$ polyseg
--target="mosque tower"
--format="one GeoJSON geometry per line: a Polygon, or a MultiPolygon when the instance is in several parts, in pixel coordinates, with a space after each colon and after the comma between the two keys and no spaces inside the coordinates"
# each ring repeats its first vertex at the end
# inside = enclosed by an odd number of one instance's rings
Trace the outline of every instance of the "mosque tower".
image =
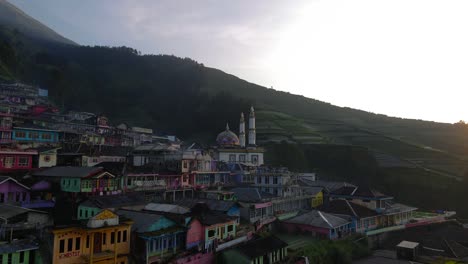
{"type": "Polygon", "coordinates": [[[239,131],[239,135],[240,147],[244,148],[246,145],[245,125],[244,113],[241,113],[240,120],[239,131]]]}
{"type": "Polygon", "coordinates": [[[253,106],[252,105],[250,109],[249,120],[249,133],[248,138],[249,142],[249,146],[256,146],[256,138],[255,119],[255,114],[253,106]]]}

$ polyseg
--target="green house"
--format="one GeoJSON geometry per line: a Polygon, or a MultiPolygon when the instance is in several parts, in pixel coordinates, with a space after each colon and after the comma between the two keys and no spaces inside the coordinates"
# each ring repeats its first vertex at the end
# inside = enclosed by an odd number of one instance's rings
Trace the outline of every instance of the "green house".
{"type": "Polygon", "coordinates": [[[23,264],[35,263],[34,256],[35,251],[39,248],[37,244],[29,240],[17,240],[10,243],[6,243],[0,242],[0,263],[23,264]]]}
{"type": "Polygon", "coordinates": [[[258,264],[283,263],[287,262],[287,243],[274,236],[268,236],[270,237],[259,238],[253,239],[243,244],[232,249],[226,251],[222,253],[222,257],[225,264],[258,264]]]}
{"type": "Polygon", "coordinates": [[[129,194],[121,195],[103,196],[99,196],[89,197],[78,206],[77,216],[79,220],[83,220],[91,218],[99,212],[104,209],[108,209],[114,211],[119,209],[125,206],[129,206],[146,205],[144,194],[140,193],[133,193],[129,194]]]}
{"type": "Polygon", "coordinates": [[[96,195],[117,194],[121,191],[121,179],[110,173],[101,167],[54,167],[34,173],[33,176],[54,182],[59,183],[61,191],[65,192],[95,194],[96,195]]]}

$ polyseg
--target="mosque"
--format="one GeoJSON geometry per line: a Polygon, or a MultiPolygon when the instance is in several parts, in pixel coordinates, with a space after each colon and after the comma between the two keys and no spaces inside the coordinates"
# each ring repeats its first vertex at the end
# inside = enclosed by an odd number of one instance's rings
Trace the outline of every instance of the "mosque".
{"type": "Polygon", "coordinates": [[[249,165],[259,166],[264,164],[264,149],[256,145],[255,111],[251,106],[249,115],[248,142],[246,140],[246,128],[244,115],[242,112],[240,116],[239,132],[239,136],[229,129],[229,124],[226,125],[226,130],[218,134],[216,141],[218,146],[217,151],[217,160],[226,162],[227,163],[237,163],[249,165]]]}

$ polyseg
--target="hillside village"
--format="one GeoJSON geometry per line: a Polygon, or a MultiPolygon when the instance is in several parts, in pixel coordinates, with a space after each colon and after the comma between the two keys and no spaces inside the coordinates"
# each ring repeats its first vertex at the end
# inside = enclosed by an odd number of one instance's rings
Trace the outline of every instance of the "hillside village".
{"type": "Polygon", "coordinates": [[[293,172],[284,167],[273,167],[263,161],[268,152],[257,143],[255,107],[239,114],[239,124],[227,124],[225,130],[220,132],[210,148],[203,148],[194,143],[184,142],[176,136],[156,134],[153,129],[113,123],[103,114],[73,111],[63,112],[48,100],[48,90],[20,83],[2,83],[0,89],[0,263],[204,263],[316,263],[315,259],[303,254],[301,250],[311,244],[323,241],[348,241],[378,250],[358,263],[376,263],[382,259],[399,259],[403,262],[416,261],[428,263],[441,259],[463,261],[468,261],[468,231],[455,217],[455,212],[440,211],[423,212],[412,206],[399,203],[389,194],[385,194],[366,186],[351,183],[326,181],[312,172],[293,172]]]}

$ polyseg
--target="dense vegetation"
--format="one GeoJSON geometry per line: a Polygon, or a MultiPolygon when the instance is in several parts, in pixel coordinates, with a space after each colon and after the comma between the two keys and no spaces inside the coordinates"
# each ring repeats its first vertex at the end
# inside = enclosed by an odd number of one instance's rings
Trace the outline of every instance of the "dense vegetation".
{"type": "Polygon", "coordinates": [[[323,240],[319,240],[312,242],[310,242],[302,247],[297,251],[293,253],[292,258],[306,256],[311,263],[322,264],[346,264],[350,263],[354,260],[360,259],[369,256],[371,252],[370,252],[367,241],[365,238],[351,237],[350,238],[338,241],[323,240]]]}

